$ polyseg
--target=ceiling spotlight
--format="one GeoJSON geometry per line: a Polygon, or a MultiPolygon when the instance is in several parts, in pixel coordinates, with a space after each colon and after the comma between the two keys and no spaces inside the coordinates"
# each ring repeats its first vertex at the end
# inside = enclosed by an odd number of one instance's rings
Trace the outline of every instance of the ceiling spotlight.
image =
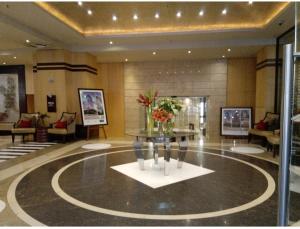
{"type": "Polygon", "coordinates": [[[126,57],[125,62],[128,62],[128,59],[126,57]]]}
{"type": "Polygon", "coordinates": [[[137,20],[138,19],[138,15],[136,14],[134,14],[133,17],[134,20],[137,20]]]}
{"type": "Polygon", "coordinates": [[[191,54],[191,50],[188,50],[188,54],[191,54]]]}
{"type": "Polygon", "coordinates": [[[156,55],[156,52],[155,51],[151,54],[156,55]]]}
{"type": "Polygon", "coordinates": [[[229,48],[226,50],[229,52],[231,52],[231,49],[229,48]]]}
{"type": "Polygon", "coordinates": [[[15,56],[12,58],[16,59],[18,57],[15,56]]]}
{"type": "Polygon", "coordinates": [[[113,41],[109,41],[109,44],[112,45],[113,43],[113,41]]]}
{"type": "Polygon", "coordinates": [[[225,58],[225,55],[222,55],[222,58],[225,58]]]}
{"type": "Polygon", "coordinates": [[[93,14],[92,10],[88,9],[90,10],[87,10],[88,15],[92,15],[93,14]]]}
{"type": "Polygon", "coordinates": [[[118,19],[116,15],[113,15],[112,18],[113,21],[117,21],[117,19],[118,19]]]}
{"type": "Polygon", "coordinates": [[[82,6],[82,2],[80,1],[78,1],[78,5],[81,6],[82,6]]]}
{"type": "Polygon", "coordinates": [[[27,38],[26,43],[30,43],[30,39],[29,41],[27,38]]]}
{"type": "Polygon", "coordinates": [[[159,13],[156,13],[155,16],[156,20],[157,19],[160,17],[159,13]]]}
{"type": "Polygon", "coordinates": [[[248,4],[251,5],[252,5],[253,1],[249,1],[248,4]]]}
{"type": "Polygon", "coordinates": [[[222,10],[222,15],[226,15],[227,13],[227,9],[226,8],[222,10]]]}
{"type": "Polygon", "coordinates": [[[180,12],[179,10],[176,14],[176,17],[179,18],[182,16],[181,10],[180,12]]]}
{"type": "Polygon", "coordinates": [[[6,65],[6,62],[3,62],[3,65],[6,65]]]}
{"type": "Polygon", "coordinates": [[[203,16],[204,15],[204,11],[202,10],[199,11],[199,16],[203,16]]]}

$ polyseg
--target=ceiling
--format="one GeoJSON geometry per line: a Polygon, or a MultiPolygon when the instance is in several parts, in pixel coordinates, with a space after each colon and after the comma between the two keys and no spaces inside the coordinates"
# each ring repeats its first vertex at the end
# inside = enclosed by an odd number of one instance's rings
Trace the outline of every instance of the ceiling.
{"type": "Polygon", "coordinates": [[[197,2],[128,2],[124,3],[112,2],[83,2],[82,7],[75,2],[52,2],[48,3],[42,2],[38,3],[23,2],[0,3],[0,63],[17,64],[32,63],[32,55],[38,48],[30,46],[41,43],[50,49],[64,48],[75,52],[89,52],[97,57],[98,62],[122,62],[126,60],[131,61],[153,61],[158,60],[211,58],[234,57],[255,57],[258,50],[265,45],[275,44],[276,37],[293,26],[294,22],[294,4],[281,2],[255,2],[251,4],[247,2],[217,2],[213,3],[197,2]],[[178,10],[182,13],[181,18],[175,17],[178,10]],[[138,21],[132,18],[135,13],[139,16],[138,21]],[[92,15],[86,14],[88,9],[92,9],[92,15]],[[221,13],[224,9],[228,10],[226,16],[221,13]],[[113,15],[118,16],[116,21],[111,20],[113,15]],[[153,16],[158,12],[160,17],[158,19],[153,16]],[[202,16],[198,15],[200,10],[204,12],[202,16]],[[25,42],[30,39],[30,43],[25,42]],[[156,55],[151,54],[156,51],[156,55]],[[226,51],[230,48],[231,52],[226,51]]]}
{"type": "Polygon", "coordinates": [[[261,28],[266,25],[287,6],[288,2],[262,2],[249,4],[248,2],[232,2],[228,3],[224,2],[83,2],[80,7],[77,2],[38,2],[37,4],[46,11],[71,27],[78,32],[86,36],[97,35],[110,35],[129,34],[150,33],[167,32],[212,30],[261,28]],[[117,21],[112,20],[112,16],[117,16],[117,21]],[[92,15],[87,14],[87,10],[91,10],[92,15]],[[222,14],[223,9],[227,11],[226,15],[222,14]],[[159,18],[155,18],[155,13],[159,14],[159,18]],[[137,15],[138,19],[133,19],[133,15],[137,15]],[[182,17],[176,16],[179,11],[182,17]],[[198,15],[201,10],[204,15],[198,15]]]}

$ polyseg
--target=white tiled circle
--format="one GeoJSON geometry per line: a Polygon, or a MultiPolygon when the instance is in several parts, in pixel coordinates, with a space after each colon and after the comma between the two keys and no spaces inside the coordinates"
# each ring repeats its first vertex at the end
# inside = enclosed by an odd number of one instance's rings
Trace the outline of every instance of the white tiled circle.
{"type": "Polygon", "coordinates": [[[1,212],[5,209],[6,205],[5,202],[4,202],[0,200],[0,212],[1,212]]]}
{"type": "Polygon", "coordinates": [[[83,149],[97,150],[110,148],[111,146],[111,144],[107,144],[97,143],[95,144],[87,144],[82,146],[83,149]]]}
{"type": "Polygon", "coordinates": [[[254,154],[263,153],[264,151],[265,150],[255,147],[250,147],[240,146],[236,146],[238,147],[233,147],[232,146],[231,151],[241,153],[250,154],[254,154]]]}

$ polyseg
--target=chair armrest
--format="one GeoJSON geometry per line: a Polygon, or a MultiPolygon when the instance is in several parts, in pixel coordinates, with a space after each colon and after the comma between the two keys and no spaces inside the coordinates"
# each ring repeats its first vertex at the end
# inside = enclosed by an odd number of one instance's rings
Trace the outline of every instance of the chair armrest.
{"type": "Polygon", "coordinates": [[[280,129],[277,129],[273,131],[274,135],[280,135],[280,129]]]}
{"type": "Polygon", "coordinates": [[[76,123],[74,119],[72,122],[67,125],[67,132],[68,134],[73,133],[75,133],[76,127],[76,123]]]}

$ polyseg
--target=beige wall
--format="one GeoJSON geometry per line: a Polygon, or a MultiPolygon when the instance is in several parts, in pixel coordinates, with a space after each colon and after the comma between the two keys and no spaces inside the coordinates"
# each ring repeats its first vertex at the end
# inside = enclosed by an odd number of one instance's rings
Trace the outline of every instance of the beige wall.
{"type": "Polygon", "coordinates": [[[26,94],[34,94],[34,86],[33,69],[33,65],[25,65],[25,74],[26,94]]]}
{"type": "Polygon", "coordinates": [[[232,58],[228,60],[228,65],[227,88],[227,106],[250,107],[255,108],[255,102],[256,80],[256,58],[232,58]]]}
{"type": "Polygon", "coordinates": [[[111,138],[125,137],[125,124],[124,91],[124,67],[123,63],[112,63],[110,64],[99,64],[98,66],[101,83],[100,82],[101,87],[104,91],[108,120],[108,124],[105,128],[107,135],[111,138]]]}
{"type": "MultiPolygon", "coordinates": [[[[265,66],[260,69],[257,69],[256,74],[256,94],[255,123],[264,118],[266,112],[274,112],[275,92],[275,64],[269,66],[265,66]]],[[[266,46],[258,52],[257,57],[257,63],[261,63],[261,62],[270,60],[275,59],[276,55],[275,54],[275,46],[266,46]]]]}
{"type": "Polygon", "coordinates": [[[125,120],[126,130],[136,129],[143,127],[144,119],[144,110],[136,101],[139,93],[143,93],[151,88],[158,90],[159,94],[162,96],[208,96],[207,132],[210,137],[219,136],[220,108],[221,107],[226,105],[227,64],[225,60],[200,60],[196,61],[176,61],[154,62],[143,62],[129,63],[125,64],[125,120]]]}

